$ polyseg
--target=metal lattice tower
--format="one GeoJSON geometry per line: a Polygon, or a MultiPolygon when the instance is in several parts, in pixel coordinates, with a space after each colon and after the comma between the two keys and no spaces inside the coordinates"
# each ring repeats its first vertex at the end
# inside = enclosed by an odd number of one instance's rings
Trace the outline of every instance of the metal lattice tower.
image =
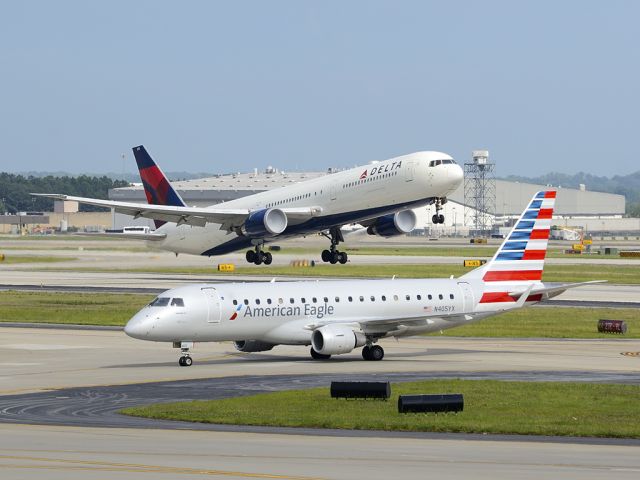
{"type": "Polygon", "coordinates": [[[472,225],[473,235],[489,235],[492,228],[495,214],[496,190],[494,171],[495,164],[488,163],[489,152],[485,150],[479,150],[472,153],[473,163],[464,163],[464,192],[465,214],[465,224],[472,225]]]}

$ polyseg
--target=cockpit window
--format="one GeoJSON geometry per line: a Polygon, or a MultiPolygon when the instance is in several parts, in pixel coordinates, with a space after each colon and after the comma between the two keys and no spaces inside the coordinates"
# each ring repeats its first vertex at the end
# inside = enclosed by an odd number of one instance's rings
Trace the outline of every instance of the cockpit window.
{"type": "Polygon", "coordinates": [[[429,163],[429,167],[434,167],[443,164],[455,164],[455,161],[451,159],[445,159],[443,160],[431,160],[429,163]]]}
{"type": "Polygon", "coordinates": [[[164,307],[168,305],[171,298],[167,297],[158,297],[152,301],[149,305],[149,306],[154,307],[164,307]]]}
{"type": "Polygon", "coordinates": [[[184,307],[184,303],[183,298],[173,298],[171,301],[171,306],[182,307],[184,307]]]}

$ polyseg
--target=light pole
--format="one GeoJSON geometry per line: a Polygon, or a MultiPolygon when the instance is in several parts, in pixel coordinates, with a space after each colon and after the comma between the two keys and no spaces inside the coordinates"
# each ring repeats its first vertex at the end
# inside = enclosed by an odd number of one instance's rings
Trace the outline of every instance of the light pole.
{"type": "Polygon", "coordinates": [[[454,207],[452,207],[453,215],[454,237],[455,236],[457,236],[457,229],[456,212],[456,208],[454,207]]]}

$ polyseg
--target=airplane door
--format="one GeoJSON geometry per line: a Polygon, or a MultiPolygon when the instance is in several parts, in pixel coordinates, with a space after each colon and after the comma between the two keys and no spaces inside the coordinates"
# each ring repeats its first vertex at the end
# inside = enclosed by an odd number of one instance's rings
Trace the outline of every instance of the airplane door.
{"type": "Polygon", "coordinates": [[[474,297],[473,290],[468,282],[458,282],[463,298],[463,312],[471,312],[474,307],[474,297]]]}
{"type": "Polygon", "coordinates": [[[405,171],[405,180],[408,182],[413,180],[414,178],[415,168],[415,164],[413,161],[409,161],[407,165],[405,171]]]}
{"type": "Polygon", "coordinates": [[[335,201],[337,197],[337,189],[336,185],[331,185],[330,188],[330,199],[331,201],[335,201]]]}
{"type": "Polygon", "coordinates": [[[219,294],[215,288],[210,288],[209,287],[200,289],[205,297],[207,305],[207,322],[211,324],[220,323],[221,317],[221,307],[219,294]]]}

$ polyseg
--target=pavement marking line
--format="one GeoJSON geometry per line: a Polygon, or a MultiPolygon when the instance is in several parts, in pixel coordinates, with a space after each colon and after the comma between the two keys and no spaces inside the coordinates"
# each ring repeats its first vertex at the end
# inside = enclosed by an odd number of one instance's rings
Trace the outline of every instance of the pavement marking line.
{"type": "Polygon", "coordinates": [[[160,473],[217,476],[229,476],[247,478],[254,478],[288,480],[325,480],[320,477],[296,476],[260,473],[256,473],[210,469],[202,469],[186,467],[175,467],[100,461],[89,461],[41,457],[21,456],[0,455],[0,460],[17,460],[50,463],[54,465],[37,465],[0,463],[0,468],[71,470],[94,471],[115,471],[137,473],[160,473]]]}

